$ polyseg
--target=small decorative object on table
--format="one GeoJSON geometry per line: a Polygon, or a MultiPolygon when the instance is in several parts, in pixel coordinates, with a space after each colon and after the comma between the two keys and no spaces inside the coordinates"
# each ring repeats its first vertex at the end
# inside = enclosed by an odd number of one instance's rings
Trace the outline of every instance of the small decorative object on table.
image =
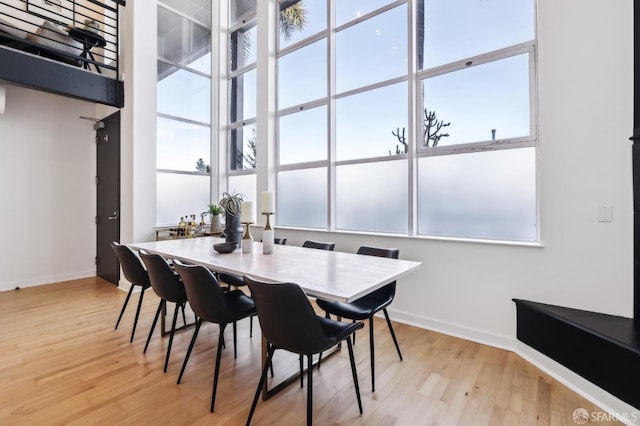
{"type": "Polygon", "coordinates": [[[241,224],[241,205],[245,198],[242,194],[231,193],[224,192],[219,202],[220,207],[224,208],[225,214],[225,226],[224,233],[226,242],[234,242],[240,246],[243,232],[241,224]]]}
{"type": "Polygon", "coordinates": [[[273,253],[274,247],[274,231],[271,227],[270,222],[270,215],[274,214],[275,208],[275,204],[274,193],[269,191],[262,191],[262,214],[266,216],[266,224],[262,234],[263,254],[269,254],[273,253]]]}
{"type": "Polygon", "coordinates": [[[242,253],[252,253],[253,249],[253,239],[250,233],[250,225],[256,221],[256,216],[253,202],[247,201],[242,203],[241,208],[241,221],[246,227],[246,231],[244,236],[242,240],[242,253]]]}
{"type": "Polygon", "coordinates": [[[215,250],[220,253],[230,253],[236,250],[237,246],[238,245],[234,242],[226,242],[222,243],[218,243],[213,245],[214,250],[215,250]]]}
{"type": "Polygon", "coordinates": [[[85,19],[84,24],[84,29],[88,31],[98,34],[100,33],[100,26],[98,22],[96,20],[92,19],[85,19]]]}

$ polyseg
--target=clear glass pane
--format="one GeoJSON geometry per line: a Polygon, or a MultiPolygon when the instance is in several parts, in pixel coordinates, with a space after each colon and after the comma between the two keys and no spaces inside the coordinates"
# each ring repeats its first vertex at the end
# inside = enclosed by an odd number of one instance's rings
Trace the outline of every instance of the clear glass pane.
{"type": "Polygon", "coordinates": [[[327,168],[321,168],[298,170],[279,172],[277,180],[277,197],[276,216],[278,225],[314,228],[327,228],[327,168]]]}
{"type": "Polygon", "coordinates": [[[210,28],[211,28],[211,14],[212,16],[211,8],[212,0],[191,0],[187,1],[181,0],[160,0],[160,2],[179,11],[185,15],[194,19],[210,28]]]}
{"type": "Polygon", "coordinates": [[[278,108],[282,109],[328,96],[327,95],[327,39],[323,39],[304,47],[279,58],[278,63],[278,108]]]}
{"type": "Polygon", "coordinates": [[[336,34],[336,91],[340,93],[360,87],[408,74],[407,6],[404,4],[384,13],[350,27],[336,34]]]}
{"type": "Polygon", "coordinates": [[[229,152],[230,156],[229,163],[229,170],[254,169],[256,166],[256,144],[257,140],[255,123],[250,125],[237,128],[230,131],[229,152]]]}
{"type": "MultiPolygon", "coordinates": [[[[503,139],[528,136],[530,132],[530,114],[528,54],[524,54],[470,68],[437,76],[423,81],[424,101],[424,109],[435,116],[430,125],[426,120],[424,125],[425,133],[430,126],[429,133],[434,136],[448,134],[437,141],[429,140],[429,146],[433,146],[436,141],[438,146],[497,139],[503,139]],[[438,132],[436,120],[450,126],[442,127],[438,132]]],[[[422,140],[423,147],[428,141],[422,140]]]]}
{"type": "Polygon", "coordinates": [[[210,123],[211,117],[211,80],[207,78],[176,67],[167,66],[165,72],[158,75],[157,90],[157,112],[204,123],[210,123]]]}
{"type": "Polygon", "coordinates": [[[230,104],[229,117],[230,124],[232,123],[252,118],[256,116],[256,105],[257,93],[256,88],[257,74],[255,69],[235,77],[230,80],[229,95],[230,104]]]}
{"type": "MultiPolygon", "coordinates": [[[[211,62],[210,58],[211,48],[211,34],[210,30],[195,23],[181,16],[162,7],[158,7],[158,27],[157,50],[158,58],[177,64],[184,66],[190,66],[195,70],[209,74],[211,73],[211,62]],[[206,56],[210,60],[203,60],[206,56]]],[[[159,68],[159,81],[162,73],[159,68]]]]}
{"type": "Polygon", "coordinates": [[[257,28],[254,21],[250,26],[240,29],[232,33],[230,37],[230,46],[231,50],[230,55],[230,69],[234,71],[239,68],[256,62],[257,58],[257,28]]]}
{"type": "Polygon", "coordinates": [[[375,157],[395,154],[397,149],[404,150],[395,133],[401,135],[406,134],[408,101],[407,96],[407,83],[399,83],[347,97],[338,99],[336,103],[336,154],[339,161],[344,160],[375,157]]]}
{"type": "Polygon", "coordinates": [[[336,0],[336,26],[339,26],[345,23],[358,18],[392,2],[394,0],[336,0]]]}
{"type": "Polygon", "coordinates": [[[202,126],[159,117],[157,119],[157,154],[156,167],[162,169],[195,172],[210,173],[210,152],[211,140],[209,127],[202,126]]]}
{"type": "Polygon", "coordinates": [[[327,107],[324,106],[280,117],[279,122],[279,137],[278,142],[279,164],[287,164],[326,160],[327,158],[327,148],[328,144],[327,139],[327,107]]]}
{"type": "Polygon", "coordinates": [[[418,69],[426,69],[430,68],[534,39],[534,0],[455,0],[417,0],[418,26],[417,37],[418,69]],[[424,33],[424,40],[419,36],[424,33]]]}
{"type": "Polygon", "coordinates": [[[231,26],[238,22],[243,18],[256,13],[257,0],[230,0],[229,7],[229,11],[230,18],[229,20],[231,26]]]}
{"type": "Polygon", "coordinates": [[[536,171],[535,148],[522,148],[478,153],[420,158],[418,162],[418,233],[424,235],[445,236],[524,241],[535,241],[537,237],[536,224],[536,171]]]}
{"type": "Polygon", "coordinates": [[[280,39],[279,48],[281,49],[302,40],[327,28],[327,4],[326,0],[285,0],[280,2],[282,7],[287,7],[280,12],[280,39]]]}
{"type": "Polygon", "coordinates": [[[406,234],[408,230],[408,167],[407,160],[339,166],[336,169],[336,225],[338,229],[346,230],[400,233],[406,234]]]}
{"type": "Polygon", "coordinates": [[[210,196],[210,176],[163,173],[157,173],[157,225],[177,225],[181,216],[186,216],[194,213],[198,219],[201,212],[206,211],[210,196]]]}
{"type": "Polygon", "coordinates": [[[227,192],[232,193],[244,194],[246,201],[252,201],[256,202],[257,186],[257,176],[254,174],[247,174],[249,175],[228,176],[228,185],[227,192]]]}

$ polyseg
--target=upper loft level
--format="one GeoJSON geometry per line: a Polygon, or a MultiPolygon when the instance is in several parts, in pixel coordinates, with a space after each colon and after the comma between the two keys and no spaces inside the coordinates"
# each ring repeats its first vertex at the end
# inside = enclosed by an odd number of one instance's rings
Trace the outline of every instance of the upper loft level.
{"type": "Polygon", "coordinates": [[[124,0],[0,0],[0,80],[30,88],[120,108],[124,106],[124,90],[119,67],[119,19],[120,7],[124,5],[124,0]]]}

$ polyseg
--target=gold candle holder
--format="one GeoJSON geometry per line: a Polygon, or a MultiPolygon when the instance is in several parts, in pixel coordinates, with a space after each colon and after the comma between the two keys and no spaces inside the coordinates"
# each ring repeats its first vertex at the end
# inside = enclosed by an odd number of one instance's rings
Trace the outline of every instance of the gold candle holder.
{"type": "Polygon", "coordinates": [[[263,212],[262,214],[266,216],[266,224],[264,228],[264,230],[272,230],[272,228],[270,224],[270,215],[273,213],[269,213],[263,212]]]}
{"type": "Polygon", "coordinates": [[[246,226],[245,235],[244,233],[243,240],[253,240],[253,238],[250,232],[250,224],[253,222],[242,222],[242,224],[246,226]]]}

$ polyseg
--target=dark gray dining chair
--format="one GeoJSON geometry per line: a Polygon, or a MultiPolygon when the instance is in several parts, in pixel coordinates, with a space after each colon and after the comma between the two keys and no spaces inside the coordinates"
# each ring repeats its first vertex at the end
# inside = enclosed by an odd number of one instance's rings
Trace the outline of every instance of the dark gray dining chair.
{"type": "Polygon", "coordinates": [[[164,372],[167,371],[173,340],[175,332],[178,313],[181,307],[183,311],[183,318],[186,326],[186,320],[184,317],[184,306],[187,301],[187,295],[183,284],[179,277],[164,258],[156,254],[150,254],[141,249],[140,256],[146,267],[149,274],[150,282],[153,290],[160,299],[156,313],[144,347],[143,353],[146,353],[158,319],[163,309],[166,310],[167,302],[171,302],[175,304],[169,340],[166,353],[164,367],[164,372]]]}
{"type": "Polygon", "coordinates": [[[307,426],[312,424],[313,369],[312,360],[313,355],[325,351],[343,341],[347,340],[351,370],[360,414],[363,413],[353,349],[350,337],[357,330],[363,327],[362,322],[344,323],[316,315],[307,297],[299,285],[292,283],[265,283],[246,276],[244,278],[251,290],[263,335],[267,343],[267,359],[264,365],[246,424],[249,425],[254,413],[260,393],[265,384],[267,371],[271,365],[275,350],[281,349],[307,357],[308,362],[307,377],[307,426]]]}
{"type": "Polygon", "coordinates": [[[145,291],[150,287],[150,283],[148,274],[140,260],[132,250],[126,246],[114,241],[110,244],[120,262],[125,278],[130,282],[130,287],[119,315],[115,327],[117,329],[122,318],[130,298],[135,287],[140,287],[140,294],[136,311],[130,339],[130,343],[133,341],[145,291]]]}
{"type": "Polygon", "coordinates": [[[236,322],[241,319],[253,316],[256,312],[254,301],[240,290],[224,291],[211,271],[199,265],[186,265],[175,259],[174,266],[182,278],[191,308],[198,317],[193,335],[186,354],[178,379],[178,384],[180,383],[203,321],[219,324],[219,331],[210,412],[214,411],[223,342],[224,330],[229,323],[233,325],[234,358],[237,354],[236,322]]]}
{"type": "MultiPolygon", "coordinates": [[[[403,360],[402,356],[386,307],[391,304],[395,296],[396,282],[394,281],[367,295],[350,303],[346,303],[319,299],[316,300],[317,305],[326,312],[327,318],[331,314],[335,315],[339,318],[344,318],[356,321],[369,319],[369,326],[371,369],[372,391],[375,391],[375,363],[373,318],[376,312],[383,311],[389,329],[399,356],[401,361],[403,360]]],[[[362,246],[358,249],[357,254],[391,258],[397,259],[399,255],[399,249],[393,248],[383,248],[367,246],[362,246]]]]}

